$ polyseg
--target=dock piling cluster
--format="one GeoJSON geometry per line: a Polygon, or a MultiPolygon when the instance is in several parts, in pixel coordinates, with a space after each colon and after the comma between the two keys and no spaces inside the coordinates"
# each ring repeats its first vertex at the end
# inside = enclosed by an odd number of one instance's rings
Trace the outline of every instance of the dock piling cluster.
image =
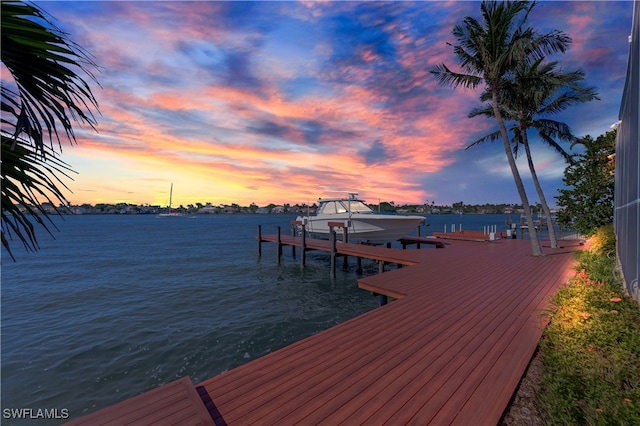
{"type": "MultiPolygon", "coordinates": [[[[343,270],[348,269],[348,260],[349,256],[356,258],[356,273],[362,274],[362,257],[368,258],[378,262],[379,271],[383,273],[386,263],[397,263],[400,268],[402,264],[389,259],[394,257],[386,251],[374,253],[375,249],[382,250],[390,249],[391,243],[386,244],[386,248],[349,243],[349,235],[347,226],[341,222],[329,222],[330,234],[329,241],[308,238],[304,222],[299,221],[291,221],[292,231],[290,236],[283,235],[279,226],[275,235],[263,235],[261,225],[258,226],[258,255],[262,257],[262,242],[276,242],[277,263],[280,264],[283,250],[283,246],[291,246],[293,257],[296,258],[296,247],[300,248],[301,256],[300,263],[303,268],[306,262],[306,251],[315,250],[328,252],[331,260],[330,276],[335,279],[337,266],[336,258],[339,256],[343,257],[343,270]],[[339,242],[338,234],[342,234],[342,238],[339,242]],[[336,230],[342,228],[342,233],[336,230]]],[[[408,237],[411,241],[403,240],[403,248],[410,244],[423,243],[435,244],[437,248],[445,246],[423,237],[408,237]]]]}

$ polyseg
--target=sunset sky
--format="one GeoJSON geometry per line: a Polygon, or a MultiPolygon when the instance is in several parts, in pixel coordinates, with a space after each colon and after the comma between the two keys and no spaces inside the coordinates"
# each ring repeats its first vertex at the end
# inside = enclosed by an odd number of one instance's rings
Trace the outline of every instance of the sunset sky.
{"type": "MultiPolygon", "coordinates": [[[[493,121],[466,116],[478,103],[479,92],[439,86],[428,70],[443,62],[457,69],[451,46],[453,26],[469,15],[479,18],[479,2],[207,2],[102,2],[38,2],[55,20],[56,24],[93,55],[100,68],[91,87],[100,105],[97,133],[87,128],[77,129],[78,145],[64,146],[62,159],[79,173],[68,183],[71,203],[123,202],[167,205],[170,185],[174,183],[173,206],[202,202],[264,205],[270,203],[313,203],[317,198],[357,192],[367,201],[450,204],[461,200],[468,204],[520,201],[500,142],[464,150],[467,145],[497,128],[493,121]]],[[[597,86],[601,100],[574,107],[552,118],[568,123],[577,136],[600,136],[617,120],[626,71],[633,2],[543,1],[535,6],[530,24],[541,31],[564,30],[574,41],[568,53],[555,57],[564,68],[583,68],[587,85],[597,86]]],[[[550,203],[562,184],[563,161],[547,148],[535,146],[534,157],[550,203]]],[[[519,161],[525,181],[531,181],[524,161],[519,161]]],[[[533,188],[528,182],[529,201],[538,201],[533,188]]],[[[535,145],[540,141],[531,133],[535,145]]]]}

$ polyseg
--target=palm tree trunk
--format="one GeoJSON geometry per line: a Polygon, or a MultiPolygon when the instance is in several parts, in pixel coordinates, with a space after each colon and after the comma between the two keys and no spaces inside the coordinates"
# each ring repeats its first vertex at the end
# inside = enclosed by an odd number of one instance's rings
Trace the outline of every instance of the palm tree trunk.
{"type": "Polygon", "coordinates": [[[494,115],[497,121],[503,141],[505,151],[514,179],[523,207],[527,221],[533,256],[543,256],[533,221],[531,210],[523,183],[516,165],[506,127],[502,118],[498,102],[497,90],[492,90],[492,99],[494,115]]]}
{"type": "Polygon", "coordinates": [[[535,187],[539,197],[546,220],[550,241],[551,248],[557,248],[558,246],[554,227],[547,201],[538,179],[535,169],[531,154],[530,147],[528,143],[528,139],[525,128],[521,133],[522,140],[525,150],[529,167],[535,187]]]}

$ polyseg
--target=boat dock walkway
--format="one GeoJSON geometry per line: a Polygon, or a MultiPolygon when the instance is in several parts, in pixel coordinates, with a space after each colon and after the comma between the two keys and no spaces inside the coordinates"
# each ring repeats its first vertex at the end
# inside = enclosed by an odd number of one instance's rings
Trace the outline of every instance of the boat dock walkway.
{"type": "MultiPolygon", "coordinates": [[[[211,418],[201,421],[201,404],[196,400],[193,407],[156,401],[155,405],[166,418],[178,418],[174,412],[193,413],[191,424],[240,425],[311,424],[336,424],[497,425],[532,357],[545,325],[544,312],[548,299],[572,274],[572,253],[579,245],[564,244],[562,249],[544,249],[546,256],[532,258],[530,242],[525,240],[502,239],[483,244],[458,240],[447,241],[445,249],[405,250],[337,243],[337,250],[344,255],[366,257],[410,266],[359,279],[358,284],[362,289],[399,299],[393,302],[202,382],[194,386],[211,418]]],[[[144,397],[157,389],[77,420],[72,424],[101,424],[120,412],[119,425],[129,416],[138,416],[134,423],[152,423],[152,417],[141,419],[136,411],[136,398],[146,407],[154,402],[144,397]]],[[[326,247],[327,242],[306,240],[306,248],[326,247]]],[[[280,242],[295,245],[295,237],[280,236],[280,242]]],[[[181,401],[193,400],[191,391],[181,401]]]]}

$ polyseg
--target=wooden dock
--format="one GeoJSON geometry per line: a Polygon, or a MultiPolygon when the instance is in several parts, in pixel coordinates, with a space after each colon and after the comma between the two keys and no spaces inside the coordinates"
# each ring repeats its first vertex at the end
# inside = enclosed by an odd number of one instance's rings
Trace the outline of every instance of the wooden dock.
{"type": "MultiPolygon", "coordinates": [[[[338,250],[345,255],[367,257],[411,266],[359,279],[357,284],[363,289],[400,299],[198,384],[195,388],[215,425],[338,424],[494,425],[498,423],[533,354],[545,323],[543,315],[548,299],[572,275],[572,247],[545,250],[546,257],[531,257],[529,241],[504,239],[485,244],[456,240],[448,242],[445,249],[401,250],[337,243],[338,250]]],[[[93,419],[110,416],[119,404],[93,414],[93,419]]],[[[307,247],[326,247],[326,242],[311,240],[307,247]]],[[[280,237],[281,241],[296,245],[294,237],[280,237]]],[[[169,416],[174,409],[169,403],[162,407],[169,416]]]]}
{"type": "Polygon", "coordinates": [[[92,425],[90,426],[109,425],[169,424],[197,426],[203,425],[214,425],[213,420],[189,377],[186,376],[172,382],[119,403],[115,405],[69,422],[66,426],[92,425]]]}

